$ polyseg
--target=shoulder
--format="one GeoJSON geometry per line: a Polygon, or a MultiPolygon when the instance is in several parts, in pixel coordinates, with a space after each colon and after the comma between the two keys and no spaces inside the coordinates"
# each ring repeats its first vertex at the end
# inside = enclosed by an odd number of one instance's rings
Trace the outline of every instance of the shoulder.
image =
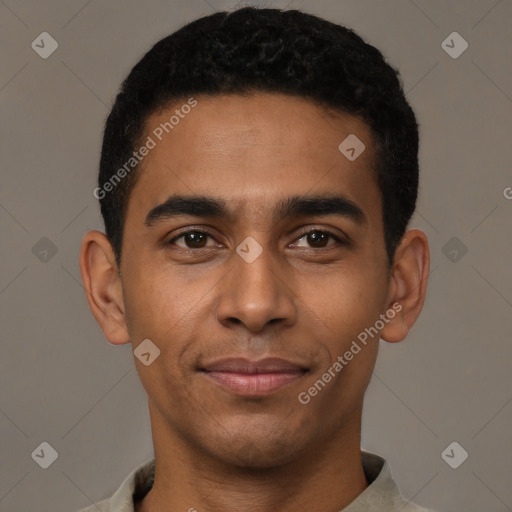
{"type": "Polygon", "coordinates": [[[403,496],[397,484],[394,479],[388,462],[384,458],[369,452],[361,451],[363,468],[368,484],[367,488],[347,507],[341,512],[367,512],[371,511],[388,512],[436,512],[436,511],[422,507],[414,503],[403,496]]]}
{"type": "Polygon", "coordinates": [[[145,496],[153,484],[155,468],[155,459],[151,458],[131,471],[111,498],[103,500],[87,507],[75,512],[134,512],[134,500],[145,496]]]}

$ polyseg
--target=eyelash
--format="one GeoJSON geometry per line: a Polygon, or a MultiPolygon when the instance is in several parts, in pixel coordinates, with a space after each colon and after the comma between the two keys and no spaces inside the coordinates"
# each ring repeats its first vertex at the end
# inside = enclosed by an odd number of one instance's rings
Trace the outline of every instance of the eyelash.
{"type": "MultiPolygon", "coordinates": [[[[295,240],[299,240],[312,233],[323,233],[336,240],[337,243],[343,246],[347,246],[348,242],[340,238],[329,230],[324,229],[310,228],[299,235],[295,240]]],[[[171,245],[181,238],[190,233],[200,233],[209,237],[215,239],[213,235],[207,231],[200,229],[192,229],[185,231],[174,237],[164,245],[171,245]]],[[[184,248],[180,247],[180,249],[187,251],[197,251],[203,249],[209,249],[208,247],[196,248],[184,248]]],[[[320,248],[310,247],[310,249],[319,251],[327,249],[333,245],[320,248]]]]}

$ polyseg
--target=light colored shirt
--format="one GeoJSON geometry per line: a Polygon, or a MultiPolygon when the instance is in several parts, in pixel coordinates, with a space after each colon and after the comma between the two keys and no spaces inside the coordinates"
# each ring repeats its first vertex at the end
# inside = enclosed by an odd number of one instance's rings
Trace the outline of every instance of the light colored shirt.
{"type": "MultiPolygon", "coordinates": [[[[432,510],[423,508],[411,502],[401,495],[399,489],[392,476],[388,462],[379,456],[363,451],[362,456],[363,469],[369,485],[361,494],[346,507],[338,512],[435,512],[432,510]]],[[[80,512],[134,512],[134,503],[142,500],[150,490],[154,481],[155,461],[153,457],[136,468],[129,474],[111,498],[81,510],[80,512]]]]}

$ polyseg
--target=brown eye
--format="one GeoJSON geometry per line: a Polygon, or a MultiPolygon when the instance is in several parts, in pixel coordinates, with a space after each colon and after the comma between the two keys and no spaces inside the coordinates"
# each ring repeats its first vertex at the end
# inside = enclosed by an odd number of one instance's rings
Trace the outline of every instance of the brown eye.
{"type": "Polygon", "coordinates": [[[328,242],[330,238],[334,239],[338,244],[345,245],[347,244],[338,237],[332,233],[324,230],[314,229],[302,234],[298,239],[298,241],[304,240],[308,245],[297,245],[300,247],[308,247],[321,249],[331,245],[336,245],[336,243],[330,244],[328,242]]]}
{"type": "Polygon", "coordinates": [[[208,238],[212,238],[210,234],[204,231],[196,230],[190,230],[179,235],[170,240],[167,244],[171,245],[175,244],[179,247],[186,249],[199,249],[207,247],[206,244],[208,238]],[[176,244],[176,241],[182,239],[185,245],[176,244]]]}
{"type": "Polygon", "coordinates": [[[312,232],[307,234],[307,241],[314,247],[325,247],[328,243],[328,241],[330,237],[331,236],[323,232],[317,232],[319,231],[315,232],[312,232]]]}

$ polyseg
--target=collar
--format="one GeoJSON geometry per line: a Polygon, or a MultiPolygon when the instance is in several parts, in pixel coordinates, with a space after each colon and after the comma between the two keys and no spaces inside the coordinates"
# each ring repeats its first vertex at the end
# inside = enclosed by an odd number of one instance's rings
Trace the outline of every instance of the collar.
{"type": "MultiPolygon", "coordinates": [[[[382,512],[390,512],[398,510],[402,512],[428,512],[427,510],[413,504],[402,496],[393,478],[388,462],[380,456],[366,451],[361,451],[363,469],[368,486],[358,497],[340,512],[367,512],[371,510],[378,510],[382,512]]],[[[153,457],[136,468],[129,474],[109,501],[109,512],[134,512],[134,503],[141,500],[146,496],[153,486],[155,474],[155,458],[153,457]]],[[[89,512],[85,510],[81,512],[89,512]]]]}

